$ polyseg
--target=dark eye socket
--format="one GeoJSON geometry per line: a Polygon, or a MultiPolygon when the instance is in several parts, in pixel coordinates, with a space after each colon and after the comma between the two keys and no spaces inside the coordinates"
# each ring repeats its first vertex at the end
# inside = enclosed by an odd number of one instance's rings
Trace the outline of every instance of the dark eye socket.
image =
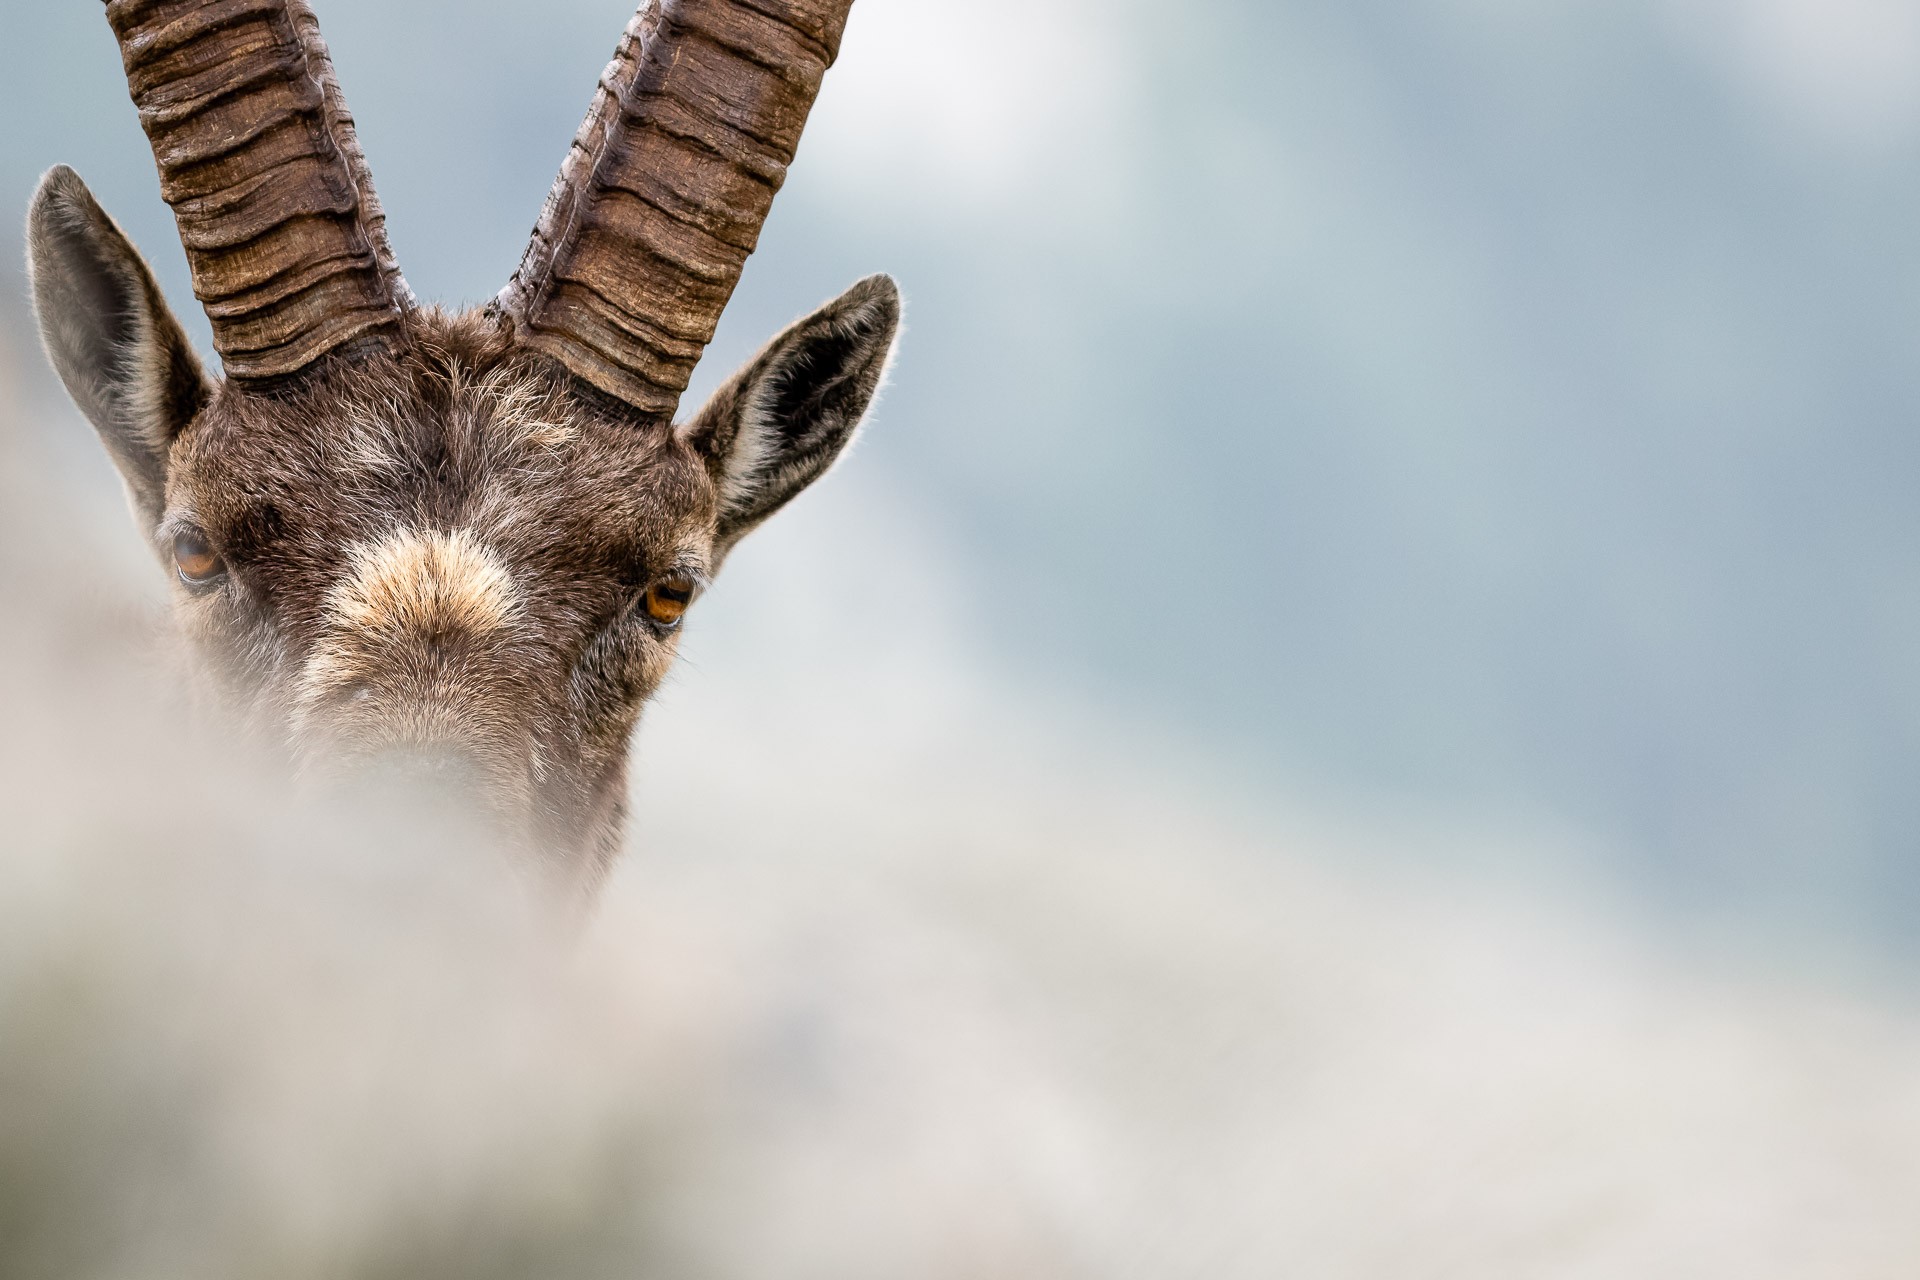
{"type": "Polygon", "coordinates": [[[688,608],[698,586],[691,577],[676,573],[657,580],[648,586],[642,600],[642,605],[649,618],[658,626],[668,629],[677,627],[688,608]]]}
{"type": "Polygon", "coordinates": [[[203,533],[189,528],[178,533],[173,538],[172,549],[178,575],[187,586],[197,588],[211,585],[226,573],[226,562],[214,551],[203,533]]]}

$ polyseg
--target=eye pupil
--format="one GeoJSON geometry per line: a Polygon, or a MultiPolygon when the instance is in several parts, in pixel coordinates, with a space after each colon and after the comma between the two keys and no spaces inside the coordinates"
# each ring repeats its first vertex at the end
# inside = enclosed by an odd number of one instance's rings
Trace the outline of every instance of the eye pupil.
{"type": "Polygon", "coordinates": [[[692,580],[683,576],[673,575],[655,582],[648,587],[643,601],[647,614],[657,623],[663,625],[676,625],[687,610],[696,588],[692,580]]]}
{"type": "Polygon", "coordinates": [[[225,569],[224,562],[199,533],[188,531],[176,535],[172,546],[177,569],[182,579],[191,585],[203,585],[218,577],[225,569]]]}

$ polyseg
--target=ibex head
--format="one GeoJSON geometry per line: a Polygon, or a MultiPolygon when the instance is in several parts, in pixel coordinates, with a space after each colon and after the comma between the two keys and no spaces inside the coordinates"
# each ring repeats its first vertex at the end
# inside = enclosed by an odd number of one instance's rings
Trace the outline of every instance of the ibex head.
{"type": "Polygon", "coordinates": [[[174,579],[177,615],[224,699],[316,771],[453,763],[509,828],[588,878],[604,869],[620,841],[630,731],[673,658],[681,619],[737,540],[826,470],[856,430],[891,355],[900,304],[891,280],[873,276],[779,335],[689,420],[673,421],[678,400],[751,251],[837,45],[851,0],[648,0],[627,30],[509,286],[485,310],[457,315],[417,305],[393,263],[379,207],[313,15],[301,0],[109,0],[106,7],[226,376],[204,371],[142,257],[69,169],[51,171],[33,202],[28,236],[36,308],[51,360],[123,474],[137,519],[174,579]]]}

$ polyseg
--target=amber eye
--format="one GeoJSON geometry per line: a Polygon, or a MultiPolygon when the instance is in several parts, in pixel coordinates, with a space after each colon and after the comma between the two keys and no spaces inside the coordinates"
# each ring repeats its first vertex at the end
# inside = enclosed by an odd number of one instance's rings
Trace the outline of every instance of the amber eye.
{"type": "Polygon", "coordinates": [[[203,535],[193,529],[177,533],[173,541],[173,552],[178,573],[184,583],[192,587],[205,587],[224,574],[226,567],[224,561],[209,545],[203,535]]]}
{"type": "Polygon", "coordinates": [[[697,586],[691,578],[676,574],[656,581],[646,591],[643,603],[646,613],[657,624],[663,627],[676,627],[687,610],[697,586]]]}

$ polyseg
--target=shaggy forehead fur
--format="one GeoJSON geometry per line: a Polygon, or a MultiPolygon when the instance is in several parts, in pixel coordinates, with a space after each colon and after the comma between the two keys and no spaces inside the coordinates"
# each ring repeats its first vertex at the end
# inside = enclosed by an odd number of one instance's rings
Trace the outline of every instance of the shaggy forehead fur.
{"type": "Polygon", "coordinates": [[[271,394],[226,388],[174,445],[167,496],[171,522],[199,525],[297,644],[346,619],[405,605],[408,575],[490,582],[481,609],[497,614],[510,596],[531,632],[521,642],[562,644],[631,595],[633,588],[672,568],[705,573],[716,499],[703,465],[666,425],[612,412],[579,396],[548,364],[515,351],[500,328],[480,315],[455,315],[422,311],[397,351],[332,362],[302,383],[271,394]]]}
{"type": "Polygon", "coordinates": [[[484,635],[504,627],[517,610],[517,587],[499,558],[464,529],[448,533],[403,529],[377,545],[363,543],[352,548],[349,571],[329,594],[329,611],[335,626],[365,632],[409,632],[484,635]]]}
{"type": "MultiPolygon", "coordinates": [[[[424,647],[436,661],[401,663],[401,670],[417,684],[421,675],[447,674],[447,653],[483,651],[522,617],[518,588],[501,559],[463,529],[448,533],[403,529],[378,544],[360,544],[351,549],[347,570],[328,594],[326,635],[307,657],[297,696],[304,713],[344,690],[368,697],[382,684],[391,695],[393,658],[424,647]]],[[[455,714],[471,713],[487,690],[465,690],[455,714]]],[[[515,637],[508,635],[506,648],[510,654],[515,637]]],[[[417,733],[431,727],[415,724],[417,733]]]]}

